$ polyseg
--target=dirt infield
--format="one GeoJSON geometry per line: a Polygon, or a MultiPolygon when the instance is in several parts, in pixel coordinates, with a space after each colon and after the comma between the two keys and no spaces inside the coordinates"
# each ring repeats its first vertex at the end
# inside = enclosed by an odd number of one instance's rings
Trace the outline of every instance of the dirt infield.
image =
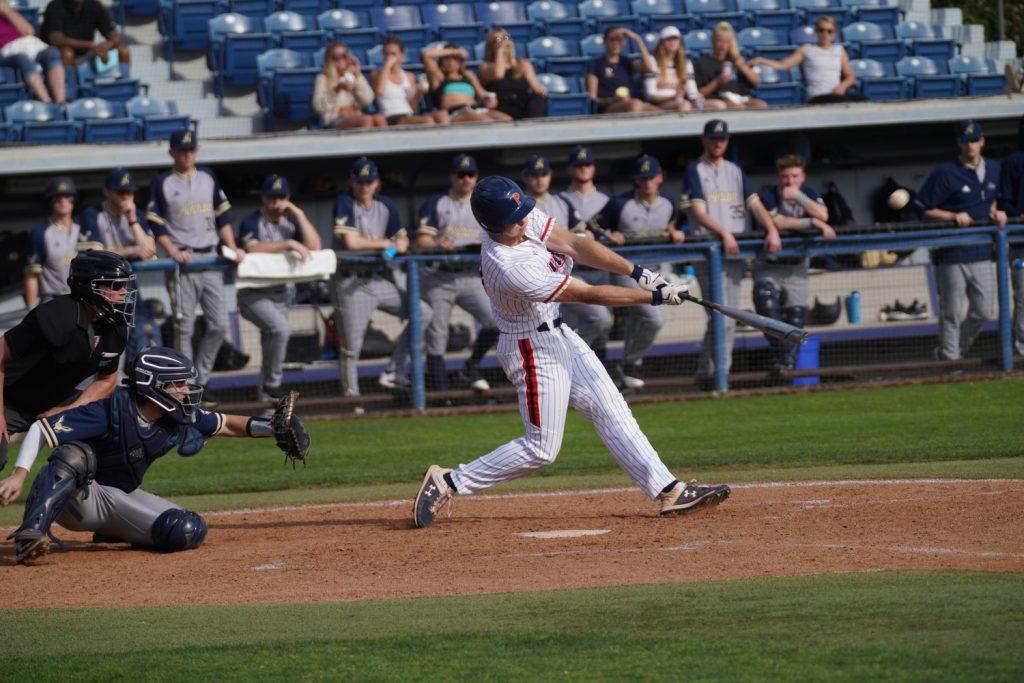
{"type": "Polygon", "coordinates": [[[13,545],[5,543],[0,554],[0,574],[7,607],[172,605],[298,602],[484,593],[888,569],[955,569],[1024,571],[1024,480],[912,480],[904,481],[741,484],[721,507],[685,517],[661,519],[654,504],[633,489],[458,498],[452,518],[441,517],[429,530],[411,528],[411,501],[390,501],[209,514],[210,534],[199,550],[169,555],[89,543],[89,535],[56,531],[67,542],[68,553],[53,552],[33,567],[13,566],[13,545]]]}

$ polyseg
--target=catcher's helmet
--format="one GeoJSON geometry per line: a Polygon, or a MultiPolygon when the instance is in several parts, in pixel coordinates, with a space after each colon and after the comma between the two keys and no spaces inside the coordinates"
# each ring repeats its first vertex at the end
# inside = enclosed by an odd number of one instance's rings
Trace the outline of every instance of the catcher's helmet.
{"type": "Polygon", "coordinates": [[[123,324],[133,328],[135,307],[138,294],[136,286],[136,277],[130,263],[120,255],[107,251],[91,249],[77,255],[71,262],[69,276],[67,281],[73,297],[95,309],[101,317],[115,324],[123,324]]]}
{"type": "Polygon", "coordinates": [[[471,195],[471,206],[474,217],[487,232],[502,233],[506,226],[518,223],[532,211],[536,204],[535,199],[525,194],[518,184],[509,178],[500,176],[489,176],[479,181],[471,195]]]}
{"type": "Polygon", "coordinates": [[[203,387],[197,382],[197,371],[190,359],[177,351],[164,347],[151,347],[139,353],[130,370],[128,386],[137,398],[141,397],[162,408],[173,421],[183,424],[194,423],[196,410],[200,403],[203,387]],[[171,393],[168,388],[180,384],[184,389],[171,393]]]}

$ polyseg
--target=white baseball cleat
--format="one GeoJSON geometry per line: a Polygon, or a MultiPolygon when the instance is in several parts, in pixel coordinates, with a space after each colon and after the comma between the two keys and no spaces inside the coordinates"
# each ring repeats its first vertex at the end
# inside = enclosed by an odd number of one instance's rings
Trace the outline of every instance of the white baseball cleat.
{"type": "Polygon", "coordinates": [[[471,382],[470,387],[474,390],[480,392],[485,392],[490,391],[491,387],[489,383],[485,378],[479,378],[471,382]]]}
{"type": "Polygon", "coordinates": [[[378,378],[378,382],[380,386],[390,389],[403,389],[411,386],[411,380],[404,374],[391,371],[383,371],[378,378]]]}
{"type": "Polygon", "coordinates": [[[413,520],[416,527],[424,528],[430,525],[434,520],[441,507],[447,504],[449,517],[451,513],[451,502],[454,497],[455,492],[444,479],[444,475],[452,471],[432,464],[426,472],[419,491],[414,502],[413,520]]]}
{"type": "Polygon", "coordinates": [[[659,494],[659,499],[662,503],[660,514],[664,516],[687,514],[702,508],[717,505],[729,497],[731,490],[728,485],[713,485],[705,486],[697,485],[694,480],[686,484],[679,482],[669,492],[659,494]]]}

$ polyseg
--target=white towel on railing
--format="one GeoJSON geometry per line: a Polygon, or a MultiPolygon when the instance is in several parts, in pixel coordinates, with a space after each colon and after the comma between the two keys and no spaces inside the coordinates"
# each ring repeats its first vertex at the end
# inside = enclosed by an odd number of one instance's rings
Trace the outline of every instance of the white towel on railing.
{"type": "Polygon", "coordinates": [[[291,282],[314,280],[328,280],[337,270],[337,256],[333,250],[325,249],[311,252],[311,258],[305,262],[300,261],[297,252],[272,253],[248,253],[237,269],[237,288],[260,287],[291,282]]]}

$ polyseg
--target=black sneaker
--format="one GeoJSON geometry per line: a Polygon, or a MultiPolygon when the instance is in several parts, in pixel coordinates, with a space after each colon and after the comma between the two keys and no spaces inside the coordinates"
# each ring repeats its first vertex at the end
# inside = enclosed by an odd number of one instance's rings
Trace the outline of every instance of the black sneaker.
{"type": "Polygon", "coordinates": [[[728,485],[715,485],[705,486],[697,485],[694,480],[684,485],[681,481],[670,491],[659,495],[662,504],[660,514],[666,516],[688,514],[701,508],[717,505],[729,497],[731,490],[728,485]]]}

